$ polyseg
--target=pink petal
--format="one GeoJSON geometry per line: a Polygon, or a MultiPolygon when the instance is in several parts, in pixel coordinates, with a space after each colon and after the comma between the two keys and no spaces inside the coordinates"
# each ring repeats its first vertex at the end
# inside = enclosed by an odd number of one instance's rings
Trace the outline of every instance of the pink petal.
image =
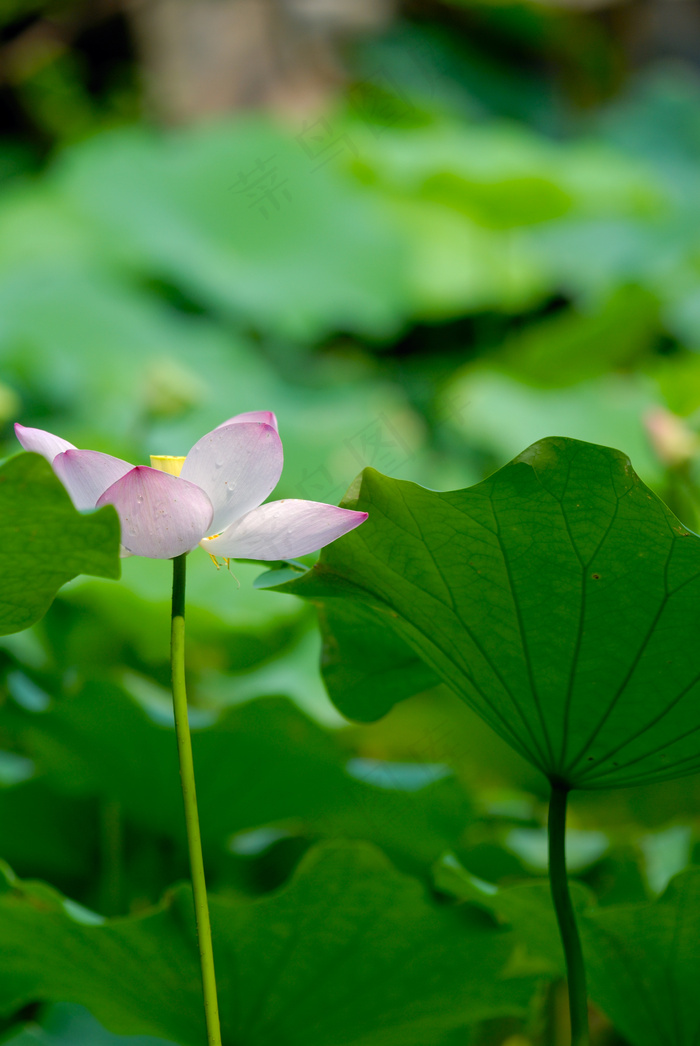
{"type": "Polygon", "coordinates": [[[193,549],[207,532],[213,513],[212,505],[205,493],[194,484],[149,467],[135,467],[106,490],[98,500],[97,505],[113,504],[118,512],[122,528],[121,542],[127,552],[144,557],[170,559],[193,549]]]}
{"type": "Polygon", "coordinates": [[[53,460],[53,468],[59,478],[67,489],[76,508],[81,510],[94,508],[100,496],[106,489],[135,467],[124,460],[96,451],[71,449],[60,454],[53,460]]]}
{"type": "Polygon", "coordinates": [[[209,433],[197,442],[188,454],[179,477],[194,483],[206,492],[214,508],[214,516],[208,533],[217,534],[235,520],[261,504],[276,486],[282,470],[283,458],[282,444],[276,430],[265,423],[230,423],[209,433]]]}
{"type": "Polygon", "coordinates": [[[303,555],[321,548],[358,526],[367,519],[368,513],[349,510],[326,504],[302,500],[291,499],[267,503],[253,510],[230,526],[218,536],[202,542],[202,546],[213,555],[229,558],[245,558],[265,560],[286,559],[303,555]]]}
{"type": "Polygon", "coordinates": [[[58,454],[68,450],[75,450],[74,445],[63,439],[44,430],[22,426],[17,422],[14,427],[16,436],[22,447],[27,451],[39,453],[52,463],[58,454]]]}
{"type": "Polygon", "coordinates": [[[276,417],[274,413],[269,411],[250,411],[235,416],[222,423],[217,428],[222,428],[228,425],[241,423],[260,422],[266,424],[278,431],[278,425],[276,417]]]}

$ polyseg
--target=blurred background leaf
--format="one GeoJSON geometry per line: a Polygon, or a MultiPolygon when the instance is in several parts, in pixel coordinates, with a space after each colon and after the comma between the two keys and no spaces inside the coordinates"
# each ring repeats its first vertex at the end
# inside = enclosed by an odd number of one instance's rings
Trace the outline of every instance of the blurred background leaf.
{"type": "MultiPolygon", "coordinates": [[[[506,969],[514,938],[475,911],[452,911],[429,900],[418,883],[398,874],[378,851],[365,845],[320,848],[308,856],[290,884],[280,892],[254,903],[220,899],[212,900],[212,927],[215,941],[222,1027],[225,1039],[263,1044],[274,1035],[289,1043],[441,1043],[445,1032],[486,1017],[524,1013],[535,983],[532,974],[511,973],[506,969]]],[[[8,961],[0,980],[0,1007],[6,1012],[29,1000],[70,997],[89,1007],[113,1031],[163,1034],[186,1046],[202,1039],[195,933],[190,892],[184,886],[171,893],[159,908],[142,917],[104,923],[41,884],[25,884],[7,877],[0,907],[0,920],[8,961]],[[38,932],[43,936],[43,962],[39,958],[31,938],[38,932]]]]}
{"type": "Polygon", "coordinates": [[[0,635],[17,632],[31,626],[44,615],[59,588],[79,574],[91,574],[116,580],[120,577],[119,544],[119,521],[113,509],[86,514],[79,513],[45,459],[37,454],[19,454],[0,468],[0,615],[0,635]]]}
{"type": "MultiPolygon", "coordinates": [[[[0,11],[0,435],[5,455],[17,453],[12,421],[48,428],[77,444],[146,463],[150,453],[185,453],[200,436],[240,410],[277,411],[287,460],[276,496],[338,502],[363,467],[442,491],[473,485],[538,439],[557,434],[617,447],[690,529],[700,522],[700,340],[698,168],[700,161],[700,16],[694,4],[508,0],[255,0],[150,1],[8,0],[0,11]]],[[[372,643],[377,619],[334,608],[339,645],[322,647],[312,607],[252,587],[261,567],[240,562],[221,572],[195,553],[188,576],[188,661],[211,882],[226,903],[279,888],[315,841],[368,839],[421,882],[442,849],[453,851],[471,875],[501,887],[533,878],[546,810],[546,781],[398,646],[372,643]],[[390,711],[376,722],[347,724],[329,702],[318,670],[322,654],[326,679],[357,710],[359,698],[390,711]],[[347,643],[360,641],[363,657],[347,662],[347,643]]],[[[39,877],[99,912],[141,912],[186,873],[168,711],[168,565],[131,558],[118,584],[93,578],[71,581],[38,626],[0,640],[0,852],[22,876],[39,877]]],[[[698,857],[698,776],[660,785],[571,797],[570,827],[605,846],[574,871],[604,906],[645,902],[698,857]]],[[[491,1019],[441,1036],[443,1044],[564,1043],[556,987],[533,994],[530,1015],[491,1019]]],[[[0,1037],[90,1046],[104,1033],[86,1012],[38,1009],[8,1015],[0,1037]]],[[[620,1046],[610,1023],[597,1014],[592,1028],[595,1046],[620,1046]]]]}

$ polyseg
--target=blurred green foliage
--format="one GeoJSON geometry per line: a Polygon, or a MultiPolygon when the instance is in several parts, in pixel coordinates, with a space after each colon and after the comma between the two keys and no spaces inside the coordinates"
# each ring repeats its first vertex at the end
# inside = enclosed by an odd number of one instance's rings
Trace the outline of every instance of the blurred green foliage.
{"type": "MultiPolygon", "coordinates": [[[[337,502],[364,466],[438,490],[469,486],[543,436],[568,436],[618,447],[688,526],[697,530],[700,408],[700,217],[696,202],[700,151],[700,79],[689,65],[660,64],[629,74],[626,50],[602,17],[532,3],[456,2],[406,14],[384,33],[349,50],[347,84],[330,109],[307,119],[248,114],[168,132],[143,119],[138,70],[119,12],[93,24],[75,4],[17,0],[0,12],[0,49],[16,44],[0,87],[5,135],[0,144],[0,418],[6,455],[16,454],[12,421],[47,428],[77,444],[145,463],[150,453],[185,453],[199,436],[240,410],[271,409],[278,417],[287,461],[277,496],[337,502]],[[59,48],[26,48],[34,18],[53,20],[67,41],[59,48]]],[[[232,563],[230,575],[195,552],[188,582],[188,662],[207,868],[226,942],[245,928],[255,958],[236,991],[268,990],[260,933],[278,950],[294,929],[289,893],[307,890],[309,956],[294,964],[249,1042],[314,1040],[340,1046],[328,1027],[303,1025],[312,980],[333,967],[326,999],[346,999],[384,976],[390,930],[415,961],[405,996],[369,992],[344,1041],[501,1044],[515,1033],[556,1045],[556,962],[531,951],[542,927],[499,930],[478,895],[462,910],[436,891],[430,867],[449,850],[469,875],[507,892],[538,877],[547,783],[401,648],[401,703],[375,725],[348,725],[328,702],[317,668],[321,642],[312,611],[299,601],[253,588],[259,566],[232,563]],[[362,922],[362,934],[339,958],[321,950],[326,918],[362,922]],[[373,887],[397,899],[391,928],[366,906],[373,887]],[[493,946],[494,966],[466,955],[476,939],[493,946]],[[427,947],[444,980],[437,988],[418,959],[427,947]],[[396,1017],[411,1002],[416,1023],[412,1033],[396,1017]]],[[[116,1045],[126,1031],[192,1039],[198,1014],[176,977],[157,1014],[140,971],[115,959],[120,934],[165,966],[148,927],[162,922],[187,966],[188,893],[173,885],[187,876],[168,697],[168,566],[131,558],[120,581],[76,579],[32,631],[0,639],[0,853],[18,876],[44,882],[19,886],[9,873],[2,901],[22,981],[1,988],[5,1039],[17,1046],[116,1045]],[[102,967],[51,982],[42,917],[49,910],[59,973],[68,948],[77,957],[94,929],[102,967]],[[74,902],[119,921],[88,928],[74,902]],[[101,977],[116,966],[124,978],[122,998],[101,977]],[[117,1011],[132,991],[138,998],[128,1020],[117,1011]],[[111,1026],[103,1031],[78,1002],[111,1026]]],[[[600,923],[615,935],[626,918],[640,925],[638,947],[668,954],[666,913],[689,893],[688,876],[648,908],[672,877],[698,859],[698,781],[690,779],[572,798],[571,823],[582,834],[575,872],[599,902],[600,923]]],[[[390,697],[363,613],[333,608],[365,649],[354,665],[335,657],[335,689],[372,701],[390,697]]],[[[596,1001],[636,1046],[646,1046],[649,1026],[602,991],[596,1001]]],[[[648,987],[649,998],[689,987],[674,980],[648,987]]],[[[620,1043],[600,1016],[596,1042],[620,1043]]],[[[667,1041],[683,1044],[694,1030],[686,1020],[667,1041]]]]}

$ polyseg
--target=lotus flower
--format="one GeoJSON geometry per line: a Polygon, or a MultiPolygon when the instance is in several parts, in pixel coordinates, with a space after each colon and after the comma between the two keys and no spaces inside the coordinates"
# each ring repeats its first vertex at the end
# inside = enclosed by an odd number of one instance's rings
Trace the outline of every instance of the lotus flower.
{"type": "Polygon", "coordinates": [[[299,556],[323,547],[362,523],[368,514],[310,501],[289,499],[262,504],[279,481],[284,457],[275,416],[270,412],[255,411],[237,415],[201,438],[184,457],[151,457],[153,467],[135,466],[121,459],[97,451],[76,449],[71,443],[49,432],[16,424],[14,429],[23,449],[44,455],[66,488],[76,508],[83,510],[113,504],[120,518],[122,554],[164,559],[174,558],[200,545],[214,557],[277,560],[299,556]]]}

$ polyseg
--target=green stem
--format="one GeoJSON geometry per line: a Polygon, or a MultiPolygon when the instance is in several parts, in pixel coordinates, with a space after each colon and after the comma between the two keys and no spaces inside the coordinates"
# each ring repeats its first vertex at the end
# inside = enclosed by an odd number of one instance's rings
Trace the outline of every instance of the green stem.
{"type": "Polygon", "coordinates": [[[194,769],[188,715],[185,676],[185,624],[184,620],[186,567],[186,553],[173,559],[171,659],[173,701],[182,790],[184,803],[190,864],[201,966],[208,1046],[221,1046],[221,1039],[211,931],[206,889],[195,785],[194,769]]]}
{"type": "Polygon", "coordinates": [[[552,900],[555,910],[566,962],[571,1028],[571,1046],[589,1046],[588,1010],[585,968],[582,949],[568,886],[565,852],[565,836],[568,789],[560,783],[552,782],[548,824],[549,850],[549,874],[552,900]]]}

